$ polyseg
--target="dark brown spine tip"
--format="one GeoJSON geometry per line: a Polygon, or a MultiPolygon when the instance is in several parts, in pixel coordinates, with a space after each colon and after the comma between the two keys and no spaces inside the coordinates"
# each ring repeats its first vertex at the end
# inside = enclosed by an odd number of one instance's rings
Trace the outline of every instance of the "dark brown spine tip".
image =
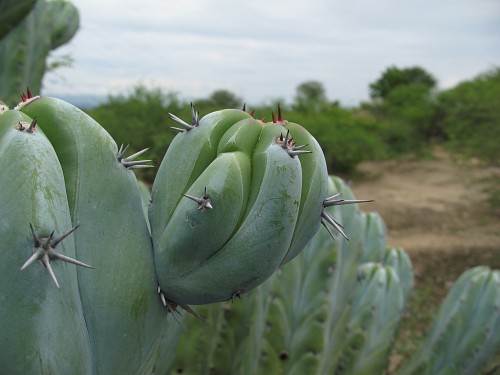
{"type": "Polygon", "coordinates": [[[279,102],[278,104],[278,122],[281,122],[279,123],[283,122],[283,118],[281,108],[279,102]]]}
{"type": "Polygon", "coordinates": [[[273,111],[272,114],[272,121],[273,123],[277,123],[277,119],[273,111]]]}

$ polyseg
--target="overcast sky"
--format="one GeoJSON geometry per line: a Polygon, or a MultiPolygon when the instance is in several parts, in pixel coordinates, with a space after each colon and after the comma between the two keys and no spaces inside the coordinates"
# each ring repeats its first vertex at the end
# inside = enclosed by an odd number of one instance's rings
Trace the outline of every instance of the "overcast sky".
{"type": "Polygon", "coordinates": [[[419,65],[435,75],[441,88],[450,87],[462,80],[469,79],[486,70],[500,65],[500,0],[237,0],[176,0],[71,0],[80,11],[81,27],[74,39],[67,45],[57,50],[56,54],[71,54],[75,60],[72,68],[65,68],[47,76],[44,82],[44,93],[52,95],[79,94],[105,95],[114,92],[125,92],[138,83],[178,92],[183,98],[194,99],[207,96],[216,89],[227,89],[242,97],[248,103],[256,104],[276,98],[292,100],[297,85],[307,80],[318,80],[323,83],[331,100],[340,100],[343,105],[355,105],[368,98],[368,86],[389,66],[407,67],[419,65]]]}

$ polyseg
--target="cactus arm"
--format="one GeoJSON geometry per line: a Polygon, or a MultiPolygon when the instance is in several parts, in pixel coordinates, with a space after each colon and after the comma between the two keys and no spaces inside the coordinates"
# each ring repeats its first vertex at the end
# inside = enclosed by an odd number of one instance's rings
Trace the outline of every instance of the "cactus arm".
{"type": "MultiPolygon", "coordinates": [[[[0,181],[0,235],[2,239],[0,247],[0,320],[2,324],[0,363],[1,373],[12,374],[68,373],[91,374],[91,352],[77,285],[77,272],[74,265],[52,259],[44,265],[36,261],[20,271],[21,266],[31,257],[34,251],[44,251],[39,245],[54,233],[54,239],[72,227],[64,185],[63,174],[52,146],[40,130],[34,126],[28,127],[34,120],[16,111],[9,111],[0,116],[0,167],[2,174],[0,181]],[[32,233],[29,225],[31,221],[34,228],[32,233]],[[57,289],[56,279],[62,287],[57,289]]],[[[50,248],[55,247],[61,256],[76,257],[73,236],[69,235],[65,238],[57,238],[60,243],[53,242],[50,248]]]]}
{"type": "Polygon", "coordinates": [[[365,217],[365,231],[364,235],[365,237],[361,262],[376,262],[381,261],[386,250],[387,234],[387,230],[384,222],[379,214],[374,212],[363,213],[365,217]]]}
{"type": "Polygon", "coordinates": [[[381,260],[384,265],[388,265],[392,267],[395,271],[398,276],[402,289],[405,302],[405,306],[408,301],[410,297],[414,284],[413,271],[413,267],[410,259],[408,254],[404,250],[400,248],[388,248],[385,253],[382,260],[381,260]]]}
{"type": "Polygon", "coordinates": [[[81,224],[75,235],[76,254],[79,259],[95,267],[92,273],[78,272],[78,279],[81,297],[94,355],[94,372],[103,374],[116,373],[134,373],[145,359],[150,357],[159,334],[158,330],[166,316],[157,293],[157,282],[155,277],[152,247],[147,226],[142,211],[142,207],[135,175],[117,160],[117,146],[109,135],[93,120],[77,108],[60,100],[49,98],[39,98],[24,106],[23,111],[36,118],[57,152],[65,176],[73,222],[81,224]]]}
{"type": "Polygon", "coordinates": [[[387,366],[390,351],[401,316],[404,304],[402,289],[397,274],[391,266],[383,266],[377,263],[365,263],[359,267],[358,284],[353,294],[353,299],[351,303],[349,323],[347,325],[347,336],[345,342],[341,344],[342,350],[337,368],[337,373],[358,374],[383,374],[387,366]]]}
{"type": "Polygon", "coordinates": [[[19,98],[18,94],[28,86],[35,92],[40,92],[42,80],[46,69],[46,61],[50,51],[67,42],[74,36],[79,26],[79,19],[78,12],[75,6],[66,0],[41,0],[36,2],[34,8],[15,29],[0,40],[0,83],[0,96],[6,103],[11,104],[17,102],[19,98]]]}
{"type": "MultiPolygon", "coordinates": [[[[281,129],[274,127],[264,127],[262,136],[254,151],[253,160],[253,174],[247,213],[239,229],[227,243],[196,269],[184,276],[181,283],[162,285],[162,289],[174,300],[181,303],[198,304],[227,300],[237,291],[245,292],[258,285],[272,274],[281,262],[290,243],[297,216],[298,204],[300,197],[300,182],[301,174],[299,161],[291,157],[274,142],[281,129]]],[[[159,279],[162,280],[161,272],[158,268],[159,279]]]]}
{"type": "Polygon", "coordinates": [[[417,374],[444,374],[448,373],[470,375],[479,373],[493,356],[500,350],[500,271],[492,271],[482,265],[471,269],[462,274],[450,290],[432,324],[427,338],[408,363],[398,370],[397,375],[417,374]]]}
{"type": "Polygon", "coordinates": [[[28,14],[34,6],[37,0],[5,0],[0,3],[0,39],[2,38],[18,25],[28,14]]]}

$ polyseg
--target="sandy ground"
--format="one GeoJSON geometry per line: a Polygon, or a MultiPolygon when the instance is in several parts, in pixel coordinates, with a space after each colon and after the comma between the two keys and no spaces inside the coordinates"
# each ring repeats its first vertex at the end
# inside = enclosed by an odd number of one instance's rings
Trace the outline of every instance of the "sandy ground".
{"type": "Polygon", "coordinates": [[[359,168],[362,176],[349,182],[358,199],[373,198],[375,202],[364,205],[362,209],[380,212],[386,223],[389,231],[389,245],[406,249],[411,255],[420,252],[467,252],[485,250],[500,251],[500,213],[494,212],[487,204],[483,186],[478,182],[481,178],[497,171],[480,167],[475,162],[458,163],[442,150],[436,150],[432,160],[420,161],[405,160],[363,163],[359,168]]]}

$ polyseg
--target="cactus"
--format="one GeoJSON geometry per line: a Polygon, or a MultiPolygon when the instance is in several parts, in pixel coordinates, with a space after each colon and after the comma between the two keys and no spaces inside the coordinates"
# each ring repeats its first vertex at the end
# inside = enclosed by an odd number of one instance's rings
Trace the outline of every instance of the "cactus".
{"type": "MultiPolygon", "coordinates": [[[[411,294],[413,281],[411,261],[403,249],[387,249],[387,230],[379,214],[361,212],[349,187],[338,177],[328,177],[320,146],[301,126],[283,120],[280,110],[271,123],[260,122],[244,111],[224,110],[200,118],[193,108],[191,125],[172,115],[172,119],[181,126],[158,171],[150,196],[146,186],[137,182],[132,169],[151,167],[150,160],[137,160],[146,150],[128,156],[127,147],[119,147],[100,125],[76,107],[57,99],[33,97],[29,91],[14,110],[0,110],[0,167],[2,171],[0,203],[0,279],[0,320],[9,322],[2,330],[0,368],[7,373],[150,374],[184,373],[189,374],[385,374],[401,315],[411,294]],[[199,306],[194,311],[188,304],[206,304],[222,300],[226,303],[199,306]],[[200,318],[184,317],[182,309],[200,318]]],[[[481,266],[464,274],[449,293],[422,347],[397,374],[476,374],[498,350],[500,333],[500,273],[481,266]]]]}
{"type": "MultiPolygon", "coordinates": [[[[103,374],[145,371],[153,366],[164,331],[171,324],[158,297],[151,242],[135,178],[130,169],[141,165],[133,161],[133,156],[125,157],[108,134],[87,115],[67,103],[51,98],[31,98],[16,110],[8,111],[0,116],[2,128],[1,139],[7,154],[2,155],[3,170],[18,175],[13,186],[11,178],[1,180],[6,186],[1,197],[9,202],[2,205],[2,238],[12,238],[8,244],[17,244],[14,249],[8,249],[13,256],[7,266],[14,274],[11,284],[1,283],[6,289],[13,283],[20,286],[11,298],[21,295],[31,296],[40,292],[33,285],[40,285],[44,294],[60,298],[71,292],[63,301],[73,309],[60,307],[61,302],[49,301],[68,315],[74,315],[75,323],[68,322],[62,326],[84,326],[83,343],[68,339],[72,343],[91,346],[92,360],[81,359],[87,367],[92,365],[92,373],[103,374]],[[94,269],[61,268],[56,261],[70,256],[72,263],[91,265],[94,269]],[[61,242],[61,253],[54,253],[55,242],[60,242],[51,233],[58,235],[77,225],[77,230],[61,242]],[[30,242],[23,233],[31,221],[35,229],[30,242]],[[23,204],[27,209],[14,216],[8,212],[23,204]],[[56,288],[60,286],[65,294],[60,294],[49,288],[52,281],[56,288]],[[21,274],[17,271],[27,258],[29,261],[21,274]],[[34,253],[31,257],[25,251],[34,245],[34,253]],[[41,156],[50,153],[52,159],[46,161],[41,156]],[[44,276],[44,267],[48,270],[52,280],[44,276]],[[45,267],[34,264],[38,258],[45,267]],[[26,283],[36,276],[37,282],[26,283]],[[23,262],[19,263],[19,257],[26,257],[23,262]]],[[[19,320],[7,341],[17,335],[21,340],[33,330],[29,324],[22,330],[23,320],[19,320]]],[[[40,362],[51,366],[50,359],[53,353],[40,353],[40,362]]],[[[2,303],[2,315],[13,314],[8,306],[2,303]]],[[[34,347],[52,347],[49,341],[34,347]]],[[[27,351],[18,346],[12,348],[22,354],[27,351]]],[[[61,341],[57,340],[60,345],[68,345],[61,341]]],[[[91,373],[81,369],[80,373],[91,373]]]]}
{"type": "Polygon", "coordinates": [[[0,39],[4,37],[8,33],[15,27],[24,19],[34,6],[37,0],[5,0],[0,3],[0,39]]]}
{"type": "Polygon", "coordinates": [[[326,164],[321,148],[312,136],[301,126],[284,120],[280,110],[271,123],[255,120],[247,112],[236,110],[225,110],[209,114],[200,120],[193,108],[191,124],[170,115],[181,127],[173,128],[180,133],[173,140],[161,164],[152,189],[152,201],[149,215],[155,254],[155,264],[161,288],[168,299],[183,304],[203,304],[224,301],[247,292],[267,279],[280,265],[293,259],[311,239],[322,223],[331,225],[343,235],[343,230],[325,211],[325,207],[354,202],[327,195],[328,179],[326,164]]]}
{"type": "Polygon", "coordinates": [[[19,6],[29,2],[16,0],[5,3],[5,13],[0,9],[0,17],[18,13],[20,18],[25,13],[22,21],[14,28],[13,19],[9,17],[9,22],[0,23],[1,27],[8,26],[8,33],[0,37],[0,98],[10,105],[15,104],[19,99],[19,93],[29,85],[34,92],[40,92],[43,78],[46,70],[46,60],[51,51],[68,42],[75,34],[79,26],[79,14],[74,5],[65,0],[38,0],[29,14],[28,13],[29,7],[34,5],[26,4],[23,8],[19,6]]]}
{"type": "Polygon", "coordinates": [[[488,267],[478,266],[467,271],[460,277],[449,292],[435,318],[426,339],[408,363],[398,371],[396,375],[405,375],[456,374],[471,375],[478,374],[491,357],[500,351],[500,271],[492,271],[488,267]]]}

